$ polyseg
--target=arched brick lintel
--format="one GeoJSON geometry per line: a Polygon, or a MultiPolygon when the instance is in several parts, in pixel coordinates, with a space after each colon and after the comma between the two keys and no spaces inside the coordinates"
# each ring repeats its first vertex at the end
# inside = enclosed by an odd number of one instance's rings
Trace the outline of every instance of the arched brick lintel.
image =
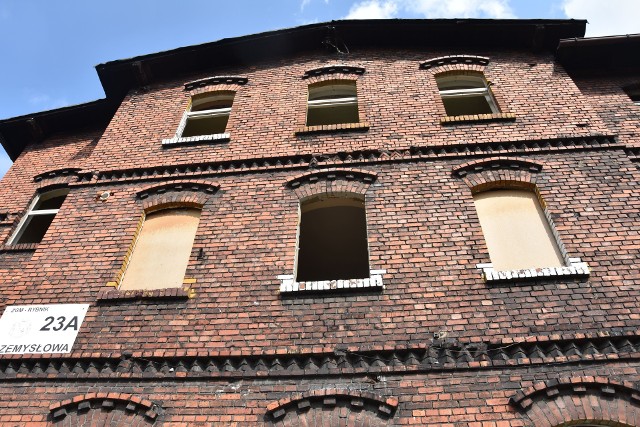
{"type": "Polygon", "coordinates": [[[507,168],[517,170],[528,170],[531,172],[539,172],[543,169],[543,164],[526,159],[525,158],[500,156],[500,157],[483,158],[464,163],[457,166],[452,169],[452,175],[462,177],[469,173],[480,172],[487,169],[507,168]]]}
{"type": "Polygon", "coordinates": [[[494,157],[492,158],[476,160],[459,165],[452,170],[452,175],[463,180],[467,186],[471,189],[472,193],[476,193],[496,188],[502,188],[523,189],[536,191],[537,174],[542,171],[543,165],[523,158],[503,157],[494,157]]]}
{"type": "Polygon", "coordinates": [[[188,181],[174,180],[157,185],[156,184],[143,188],[136,193],[136,199],[142,202],[144,211],[148,212],[154,210],[172,207],[187,206],[200,208],[205,205],[214,194],[219,190],[220,186],[214,183],[202,180],[192,181],[188,181]]]}
{"type": "Polygon", "coordinates": [[[303,76],[304,79],[312,78],[316,78],[324,76],[333,76],[328,79],[336,79],[335,75],[340,75],[345,76],[350,75],[354,76],[351,78],[356,79],[356,77],[365,73],[365,69],[357,66],[336,64],[334,65],[329,65],[306,71],[303,76]]]}
{"type": "Polygon", "coordinates": [[[511,405],[528,416],[536,427],[561,427],[588,423],[622,427],[630,427],[640,425],[640,392],[635,387],[633,383],[613,380],[602,377],[572,377],[540,382],[525,390],[517,392],[510,400],[511,405]]]}
{"type": "Polygon", "coordinates": [[[315,390],[305,393],[296,394],[287,398],[281,399],[268,405],[267,408],[267,414],[275,420],[282,418],[289,410],[303,409],[311,404],[308,402],[312,400],[316,401],[321,400],[325,406],[335,406],[338,400],[343,401],[348,401],[351,406],[362,407],[366,403],[375,405],[380,413],[385,417],[392,416],[397,408],[398,404],[397,398],[385,398],[369,392],[329,389],[315,390]]]}
{"type": "Polygon", "coordinates": [[[157,404],[147,399],[130,394],[113,392],[98,392],[79,395],[72,398],[54,403],[49,407],[50,414],[53,420],[59,420],[65,418],[71,411],[79,412],[90,409],[92,404],[101,403],[101,407],[107,409],[113,409],[118,403],[122,406],[129,412],[138,414],[144,417],[151,422],[155,421],[159,414],[161,407],[157,404]]]}
{"type": "Polygon", "coordinates": [[[364,196],[369,187],[377,178],[377,174],[369,171],[356,169],[324,169],[297,175],[286,182],[285,186],[293,191],[301,201],[320,194],[333,195],[356,194],[364,196]]]}
{"type": "Polygon", "coordinates": [[[446,56],[429,59],[420,63],[420,69],[430,69],[442,67],[452,68],[450,67],[462,66],[467,68],[459,68],[462,69],[471,69],[468,67],[474,66],[479,67],[480,72],[490,61],[488,57],[469,55],[452,55],[450,56],[446,56]]]}

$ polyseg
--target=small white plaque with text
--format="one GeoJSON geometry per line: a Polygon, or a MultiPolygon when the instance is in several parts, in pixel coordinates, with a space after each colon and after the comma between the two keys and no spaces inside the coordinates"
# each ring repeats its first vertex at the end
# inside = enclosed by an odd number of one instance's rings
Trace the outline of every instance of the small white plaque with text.
{"type": "Polygon", "coordinates": [[[0,320],[0,354],[29,354],[70,353],[89,306],[89,304],[56,304],[54,305],[41,305],[7,306],[0,320]]]}

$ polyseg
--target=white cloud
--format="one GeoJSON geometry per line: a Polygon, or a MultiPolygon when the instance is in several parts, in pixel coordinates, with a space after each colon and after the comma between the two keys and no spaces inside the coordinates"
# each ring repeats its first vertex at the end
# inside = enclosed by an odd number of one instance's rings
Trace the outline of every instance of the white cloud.
{"type": "Polygon", "coordinates": [[[300,5],[300,10],[301,12],[310,4],[311,0],[302,0],[301,4],[300,5]]]}
{"type": "Polygon", "coordinates": [[[592,37],[610,35],[635,34],[640,33],[640,19],[638,19],[638,8],[640,5],[637,0],[563,0],[561,6],[565,14],[568,18],[581,19],[587,19],[589,22],[586,29],[586,37],[592,37]]]}
{"type": "Polygon", "coordinates": [[[405,9],[426,18],[490,18],[499,19],[516,18],[509,4],[509,0],[449,0],[445,1],[439,0],[404,0],[402,2],[405,9]]]}
{"type": "Polygon", "coordinates": [[[351,7],[348,13],[345,17],[345,19],[386,19],[395,17],[398,8],[395,1],[385,1],[381,2],[377,0],[367,0],[355,4],[351,7]]]}
{"type": "Polygon", "coordinates": [[[396,17],[400,14],[410,17],[435,18],[494,18],[499,19],[516,18],[508,0],[390,0],[365,0],[354,4],[345,19],[380,19],[396,17]]]}

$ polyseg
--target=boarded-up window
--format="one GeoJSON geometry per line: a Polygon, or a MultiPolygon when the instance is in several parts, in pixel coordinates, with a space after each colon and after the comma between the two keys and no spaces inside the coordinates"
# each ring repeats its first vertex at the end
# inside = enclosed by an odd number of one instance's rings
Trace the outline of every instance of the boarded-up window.
{"type": "Polygon", "coordinates": [[[368,249],[364,201],[356,198],[330,198],[308,202],[301,204],[301,220],[300,224],[298,262],[296,281],[314,281],[365,278],[369,277],[368,249]]]}
{"type": "Polygon", "coordinates": [[[355,82],[351,81],[336,80],[314,84],[309,86],[308,108],[307,119],[307,126],[340,124],[351,123],[359,123],[359,117],[356,86],[355,82]]]}
{"type": "Polygon", "coordinates": [[[200,213],[199,209],[169,209],[151,213],[146,216],[132,253],[121,284],[121,289],[154,289],[178,287],[182,285],[199,221],[200,213]]]}
{"type": "Polygon", "coordinates": [[[18,226],[16,231],[10,241],[10,244],[30,243],[39,243],[43,238],[63,203],[68,193],[68,189],[59,189],[42,194],[36,197],[32,202],[26,214],[22,219],[18,226]]]}
{"type": "Polygon", "coordinates": [[[542,267],[559,267],[565,265],[563,257],[547,220],[535,194],[529,191],[509,190],[499,190],[479,193],[473,197],[494,270],[509,270],[542,267]]]}

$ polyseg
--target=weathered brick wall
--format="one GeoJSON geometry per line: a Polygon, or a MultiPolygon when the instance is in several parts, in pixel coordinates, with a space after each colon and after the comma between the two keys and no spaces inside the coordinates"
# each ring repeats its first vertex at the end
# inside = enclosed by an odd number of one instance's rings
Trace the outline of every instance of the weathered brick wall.
{"type": "Polygon", "coordinates": [[[433,146],[494,141],[514,141],[609,133],[596,112],[584,99],[577,88],[551,55],[520,52],[464,51],[459,53],[482,55],[491,58],[484,70],[503,111],[515,113],[516,122],[479,123],[442,126],[439,121],[445,114],[433,75],[442,69],[419,70],[420,61],[454,53],[450,51],[413,52],[409,51],[372,51],[356,52],[347,57],[323,56],[306,56],[245,68],[216,70],[206,75],[193,75],[130,93],[121,106],[91,159],[92,168],[103,170],[142,165],[185,164],[197,161],[215,161],[241,158],[274,157],[290,154],[317,154],[369,149],[405,148],[417,145],[433,146]],[[366,132],[341,133],[295,136],[294,131],[305,124],[308,79],[302,79],[305,71],[334,63],[343,63],[365,67],[365,73],[357,78],[359,106],[371,128],[366,132]],[[189,100],[189,92],[184,90],[184,83],[208,75],[237,75],[249,78],[248,83],[237,90],[227,130],[232,135],[229,143],[161,148],[161,139],[173,137],[189,100]]]}
{"type": "MultiPolygon", "coordinates": [[[[92,306],[75,348],[80,351],[156,350],[160,341],[164,351],[183,349],[226,349],[262,351],[279,346],[295,351],[314,346],[398,344],[428,339],[434,332],[445,330],[456,337],[477,339],[615,329],[634,329],[640,326],[637,257],[640,246],[637,193],[638,173],[621,149],[532,155],[527,158],[544,166],[535,181],[568,253],[589,263],[592,277],[582,279],[557,277],[532,283],[486,285],[476,264],[490,262],[468,184],[450,172],[456,165],[469,159],[366,165],[358,167],[378,174],[366,193],[367,221],[371,270],[384,270],[385,291],[371,294],[282,298],[277,276],[294,273],[299,198],[284,184],[300,171],[218,175],[203,180],[220,186],[205,204],[186,277],[195,279],[196,298],[177,302],[140,301],[92,306]]],[[[5,293],[6,304],[93,302],[115,276],[134,237],[143,208],[135,193],[150,183],[111,184],[73,188],[40,247],[25,266],[11,278],[11,287],[5,293]],[[98,193],[107,190],[114,194],[105,201],[95,200],[98,193]]]]}
{"type": "Polygon", "coordinates": [[[4,425],[49,425],[58,408],[64,408],[53,425],[92,425],[77,423],[79,417],[91,418],[99,424],[109,417],[129,420],[136,425],[191,426],[229,425],[248,426],[267,426],[328,425],[329,420],[337,420],[332,426],[362,425],[497,426],[524,426],[565,425],[560,422],[585,413],[593,419],[604,419],[616,426],[638,426],[640,412],[627,387],[640,378],[637,363],[620,363],[612,367],[595,364],[581,367],[561,365],[555,367],[541,366],[500,369],[398,373],[390,372],[373,377],[364,374],[350,377],[261,379],[246,379],[234,382],[191,381],[180,384],[154,379],[130,381],[115,381],[110,384],[62,380],[35,385],[29,381],[16,380],[0,386],[0,422],[4,425]],[[532,401],[525,407],[510,403],[510,398],[520,392],[532,401]],[[129,411],[121,408],[120,401],[136,403],[129,411]],[[105,400],[113,402],[114,408],[101,405],[105,400]],[[78,408],[88,398],[92,405],[78,408]],[[305,418],[309,424],[301,424],[299,420],[305,418]],[[380,411],[381,406],[388,408],[389,412],[380,411]],[[327,396],[336,402],[325,402],[327,396]]]}
{"type": "Polygon", "coordinates": [[[622,75],[612,73],[606,76],[578,77],[575,80],[582,94],[587,98],[613,133],[618,135],[621,141],[631,147],[638,148],[640,143],[640,134],[637,129],[640,121],[640,108],[632,102],[625,90],[628,86],[640,84],[640,74],[622,75]]]}
{"type": "MultiPolygon", "coordinates": [[[[183,84],[206,75],[189,76],[130,92],[101,138],[98,131],[56,136],[26,149],[5,177],[0,188],[0,212],[14,213],[0,229],[5,240],[38,188],[53,183],[67,183],[71,191],[42,243],[30,251],[0,251],[0,309],[12,304],[91,303],[72,354],[62,357],[3,357],[0,361],[0,422],[11,426],[50,422],[54,412],[64,408],[68,425],[82,425],[90,413],[103,423],[118,411],[120,422],[165,425],[262,425],[278,410],[281,424],[311,423],[329,407],[376,425],[541,426],[534,418],[555,410],[536,394],[528,409],[509,404],[509,398],[536,383],[561,378],[601,377],[607,380],[639,381],[636,363],[640,317],[638,256],[640,233],[638,185],[640,173],[623,146],[635,131],[619,127],[581,81],[579,89],[549,54],[462,51],[491,58],[484,70],[503,112],[515,113],[515,121],[439,124],[445,114],[431,70],[419,70],[420,61],[453,52],[355,52],[347,58],[308,56],[240,69],[216,70],[209,74],[242,75],[250,80],[238,89],[229,124],[230,142],[162,147],[161,141],[174,135],[190,96],[183,84]],[[370,267],[383,271],[384,290],[281,296],[278,276],[294,274],[300,193],[286,184],[306,173],[329,169],[366,172],[376,179],[352,187],[365,192],[370,267]],[[589,263],[591,276],[487,284],[476,265],[491,262],[474,207],[469,183],[484,183],[490,177],[535,183],[568,254],[589,263]],[[157,203],[176,201],[204,203],[187,273],[190,291],[139,297],[111,291],[145,208],[157,203]],[[340,61],[367,69],[357,80],[361,116],[371,127],[365,131],[294,135],[305,123],[307,83],[304,71],[340,61]],[[495,349],[442,370],[420,353],[434,345],[434,334],[460,344],[450,357],[457,358],[465,345],[491,343],[495,349]],[[518,340],[559,344],[563,351],[545,348],[546,360],[532,347],[499,360],[501,346],[513,348],[518,340]],[[295,394],[327,389],[349,390],[349,397],[308,398],[272,405],[295,394]],[[464,177],[452,171],[478,159],[500,159],[502,163],[494,172],[470,170],[464,177]],[[140,194],[167,183],[191,182],[213,190],[206,194],[178,187],[142,199],[140,194]],[[625,335],[635,342],[628,347],[621,338],[611,347],[601,338],[594,354],[581,339],[625,335]],[[346,351],[352,356],[365,351],[368,362],[326,360],[346,351]],[[541,166],[534,171],[512,167],[507,160],[516,157],[541,166]],[[60,173],[34,180],[39,174],[63,168],[75,168],[96,173],[60,173]],[[102,395],[55,406],[57,402],[94,392],[102,395]],[[392,354],[377,354],[399,349],[403,352],[397,369],[392,354]],[[130,395],[156,404],[132,404],[130,395]],[[625,141],[597,136],[627,134],[625,141]],[[416,348],[419,368],[409,370],[416,348]],[[290,373],[281,377],[263,373],[282,370],[290,373]],[[103,201],[96,197],[107,190],[111,195],[103,201]],[[354,392],[372,393],[378,400],[354,392]]],[[[614,404],[628,417],[636,416],[630,391],[619,387],[602,397],[603,381],[592,380],[582,393],[604,408],[614,404]]],[[[632,426],[640,423],[600,414],[601,419],[632,426]]]]}

